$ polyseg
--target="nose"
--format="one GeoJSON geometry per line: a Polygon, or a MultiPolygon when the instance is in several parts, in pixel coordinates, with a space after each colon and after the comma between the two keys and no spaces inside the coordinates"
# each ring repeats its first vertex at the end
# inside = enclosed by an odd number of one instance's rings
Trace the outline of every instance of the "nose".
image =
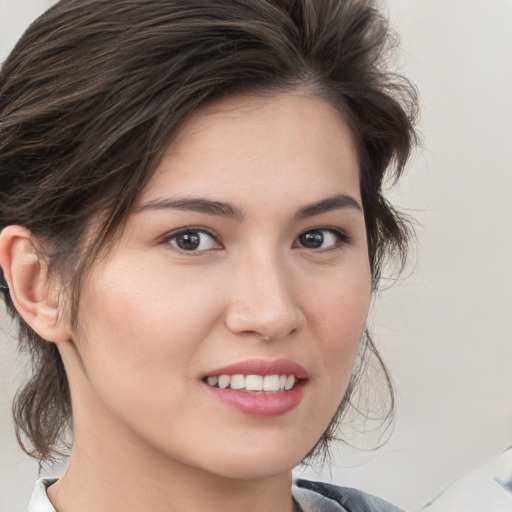
{"type": "Polygon", "coordinates": [[[267,256],[261,257],[254,257],[247,261],[232,275],[231,288],[231,301],[226,314],[226,324],[231,331],[237,334],[251,334],[267,340],[279,340],[298,332],[302,327],[305,321],[305,315],[297,300],[293,277],[287,272],[279,258],[267,256]]]}

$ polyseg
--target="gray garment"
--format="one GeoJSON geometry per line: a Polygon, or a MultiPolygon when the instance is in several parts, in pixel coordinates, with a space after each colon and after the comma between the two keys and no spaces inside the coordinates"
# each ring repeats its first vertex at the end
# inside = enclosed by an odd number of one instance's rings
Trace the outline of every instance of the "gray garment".
{"type": "MultiPolygon", "coordinates": [[[[338,487],[333,485],[299,479],[292,487],[292,492],[294,499],[303,512],[401,512],[401,510],[380,499],[355,489],[338,487]]],[[[56,512],[48,498],[46,490],[48,486],[55,482],[56,478],[48,478],[37,481],[27,512],[56,512]]]]}
{"type": "Polygon", "coordinates": [[[294,483],[292,490],[293,496],[300,506],[303,512],[403,512],[402,510],[381,499],[356,489],[336,486],[335,485],[305,480],[299,480],[294,483]]]}

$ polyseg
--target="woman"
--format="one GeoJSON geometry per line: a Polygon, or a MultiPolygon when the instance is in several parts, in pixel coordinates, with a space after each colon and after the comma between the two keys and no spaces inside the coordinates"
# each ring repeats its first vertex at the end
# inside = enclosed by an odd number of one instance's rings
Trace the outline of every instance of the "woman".
{"type": "Polygon", "coordinates": [[[34,376],[15,400],[16,427],[25,450],[44,463],[61,452],[72,430],[71,458],[64,477],[39,481],[28,511],[137,510],[284,510],[397,510],[390,505],[358,491],[303,481],[291,488],[291,470],[297,463],[324,450],[346,408],[358,376],[353,363],[377,353],[364,327],[372,290],[376,290],[385,256],[405,253],[408,232],[403,221],[382,196],[381,187],[387,170],[399,177],[414,142],[414,90],[383,67],[389,36],[386,24],[371,2],[351,0],[186,0],[171,2],[164,0],[62,0],[30,27],[2,68],[0,80],[0,263],[4,276],[3,289],[9,310],[20,326],[20,338],[33,356],[34,376]]]}

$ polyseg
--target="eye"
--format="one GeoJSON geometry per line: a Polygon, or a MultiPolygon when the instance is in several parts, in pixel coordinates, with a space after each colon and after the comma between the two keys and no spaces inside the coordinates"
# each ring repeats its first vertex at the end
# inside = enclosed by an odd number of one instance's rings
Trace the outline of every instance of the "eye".
{"type": "Polygon", "coordinates": [[[181,251],[190,252],[199,252],[213,250],[222,248],[213,235],[204,230],[193,228],[187,228],[174,233],[167,237],[166,240],[169,244],[181,251]]]}
{"type": "Polygon", "coordinates": [[[298,238],[296,242],[298,246],[308,249],[318,250],[336,248],[349,242],[349,237],[344,233],[338,230],[323,228],[316,228],[318,229],[313,229],[303,232],[298,238]]]}

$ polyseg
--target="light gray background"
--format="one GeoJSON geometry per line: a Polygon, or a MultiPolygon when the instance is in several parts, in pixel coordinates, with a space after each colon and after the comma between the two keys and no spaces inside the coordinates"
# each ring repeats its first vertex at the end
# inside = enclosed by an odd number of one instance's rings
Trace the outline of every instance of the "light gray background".
{"type": "MultiPolygon", "coordinates": [[[[309,470],[306,475],[362,488],[414,511],[446,484],[512,443],[512,199],[512,2],[508,0],[392,0],[388,3],[391,20],[401,33],[404,51],[400,67],[420,88],[422,99],[422,129],[425,149],[419,152],[406,178],[391,198],[414,215],[419,223],[416,260],[408,278],[378,297],[372,322],[378,334],[378,343],[391,369],[398,388],[398,414],[394,435],[384,448],[370,452],[341,448],[330,470],[309,470]]],[[[10,404],[21,369],[2,315],[0,336],[0,512],[24,510],[37,472],[37,466],[19,453],[10,421],[10,404]]],[[[29,22],[51,4],[50,0],[0,0],[0,59],[4,58],[29,22]]],[[[371,437],[354,439],[358,445],[370,444],[371,437]]]]}

